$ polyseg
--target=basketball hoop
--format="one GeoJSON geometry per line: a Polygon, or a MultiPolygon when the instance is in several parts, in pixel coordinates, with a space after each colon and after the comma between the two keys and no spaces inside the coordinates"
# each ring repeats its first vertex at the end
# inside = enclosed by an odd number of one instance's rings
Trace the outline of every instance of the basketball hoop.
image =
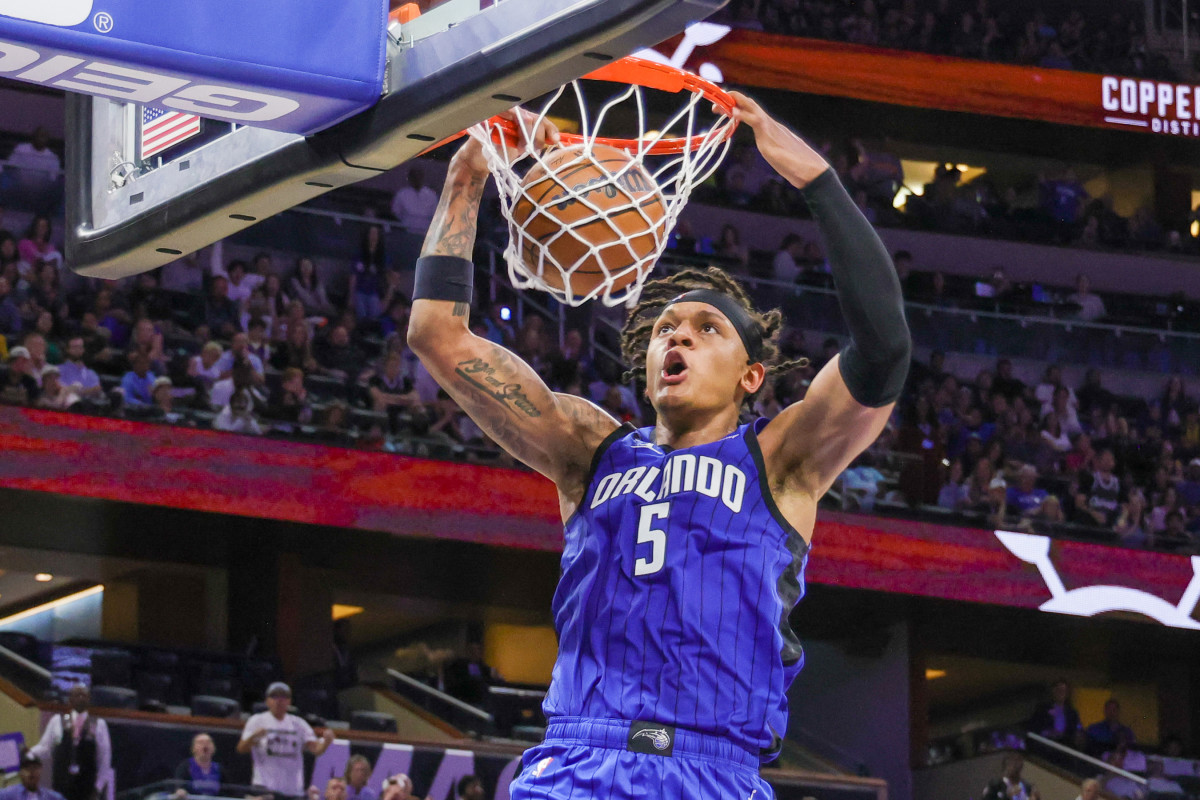
{"type": "Polygon", "coordinates": [[[710,82],[671,66],[630,56],[614,62],[555,91],[534,116],[519,115],[516,122],[496,116],[467,130],[480,143],[496,181],[510,236],[505,256],[514,288],[545,290],[565,305],[576,306],[597,298],[608,306],[635,302],[649,273],[666,248],[668,236],[693,189],[711,176],[728,150],[737,123],[732,116],[734,98],[710,82]],[[570,87],[578,107],[580,133],[561,133],[561,147],[534,151],[533,134],[570,87]],[[675,114],[649,128],[644,90],[688,95],[675,114]],[[624,102],[635,106],[638,128],[637,139],[600,136],[605,120],[624,102]],[[583,79],[628,85],[590,116],[580,83],[583,79]],[[572,185],[569,175],[589,175],[593,178],[572,185]],[[613,148],[629,157],[614,161],[613,148]]]}

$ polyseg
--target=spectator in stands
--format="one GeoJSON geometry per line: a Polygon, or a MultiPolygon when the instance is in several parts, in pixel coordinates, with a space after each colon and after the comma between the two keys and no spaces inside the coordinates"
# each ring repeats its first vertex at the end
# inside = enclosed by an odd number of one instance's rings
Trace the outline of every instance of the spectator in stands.
{"type": "Polygon", "coordinates": [[[460,657],[446,664],[444,670],[445,691],[460,700],[478,706],[484,702],[488,693],[488,687],[501,680],[499,675],[484,659],[482,642],[472,641],[467,644],[465,653],[460,657]]]}
{"type": "MultiPolygon", "coordinates": [[[[997,527],[1003,527],[1008,517],[1007,494],[1007,481],[1000,475],[996,475],[989,484],[988,489],[986,511],[986,523],[990,526],[997,527]]],[[[986,463],[982,459],[980,463],[986,463]]]]}
{"type": "Polygon", "coordinates": [[[268,687],[266,694],[267,710],[253,715],[247,721],[236,750],[241,755],[251,754],[253,763],[252,785],[290,797],[298,797],[304,794],[304,751],[320,757],[334,740],[333,729],[326,728],[319,739],[309,724],[299,717],[288,713],[292,695],[289,685],[277,681],[268,687]]]}
{"type": "Polygon", "coordinates": [[[23,322],[20,308],[13,294],[13,288],[8,279],[0,276],[0,335],[7,337],[13,337],[19,335],[23,327],[23,322]]]}
{"type": "Polygon", "coordinates": [[[250,389],[236,389],[213,421],[213,429],[221,431],[261,435],[263,431],[254,415],[254,401],[250,389]]]}
{"type": "Polygon", "coordinates": [[[1165,528],[1155,534],[1154,540],[1156,547],[1171,551],[1191,552],[1195,550],[1195,540],[1185,527],[1185,517],[1181,511],[1175,510],[1166,514],[1165,521],[1165,528]]]}
{"type": "Polygon", "coordinates": [[[1114,526],[1114,530],[1120,538],[1122,544],[1129,547],[1139,548],[1148,546],[1151,541],[1151,532],[1148,516],[1145,496],[1141,489],[1135,488],[1129,492],[1128,500],[1123,506],[1114,526]]]}
{"type": "Polygon", "coordinates": [[[239,260],[233,260],[226,269],[226,275],[228,282],[227,297],[241,308],[246,304],[254,290],[258,288],[262,282],[261,276],[251,274],[245,261],[239,260]]]}
{"type": "Polygon", "coordinates": [[[1023,754],[1016,752],[1007,752],[1004,756],[1002,762],[1002,775],[988,784],[981,795],[981,800],[1040,800],[1040,794],[1034,786],[1021,778],[1024,762],[1023,754]]]}
{"type": "Polygon", "coordinates": [[[1023,464],[1018,471],[1017,485],[1007,488],[1007,505],[1013,513],[1023,519],[1042,516],[1043,504],[1048,495],[1047,491],[1036,486],[1038,474],[1036,467],[1031,464],[1023,464]]]}
{"type": "Polygon", "coordinates": [[[346,800],[348,788],[345,779],[337,776],[328,779],[324,791],[320,790],[314,785],[310,785],[306,793],[306,800],[346,800]]]}
{"type": "Polygon", "coordinates": [[[715,254],[719,257],[727,260],[739,271],[744,271],[748,266],[750,257],[748,248],[742,243],[741,234],[737,227],[727,223],[722,228],[720,237],[715,247],[715,254]]]}
{"type": "Polygon", "coordinates": [[[1182,518],[1186,518],[1182,511],[1176,487],[1172,485],[1167,485],[1158,496],[1156,503],[1149,513],[1148,524],[1151,532],[1156,533],[1165,529],[1167,524],[1166,519],[1167,515],[1174,511],[1179,512],[1182,518]]]}
{"type": "Polygon", "coordinates": [[[378,794],[372,789],[367,786],[373,770],[371,763],[366,757],[359,754],[351,755],[347,763],[344,774],[345,788],[345,800],[378,800],[378,794]]]}
{"type": "Polygon", "coordinates": [[[290,297],[285,291],[281,279],[277,274],[269,273],[265,277],[261,287],[266,303],[268,317],[272,319],[283,316],[290,301],[290,297]]]}
{"type": "Polygon", "coordinates": [[[84,359],[86,353],[84,339],[79,336],[72,336],[67,342],[64,362],[60,366],[60,382],[85,401],[96,402],[103,396],[103,390],[97,373],[85,364],[84,359]]]}
{"type": "Polygon", "coordinates": [[[175,770],[175,780],[183,784],[175,793],[177,798],[185,797],[189,794],[208,796],[218,796],[221,790],[222,778],[222,766],[214,760],[216,749],[212,737],[207,733],[198,733],[193,737],[191,745],[191,757],[182,761],[175,770]]]}
{"type": "Polygon", "coordinates": [[[1105,448],[1097,456],[1095,469],[1089,473],[1085,472],[1080,475],[1080,490],[1076,497],[1076,509],[1082,523],[1111,528],[1119,512],[1122,488],[1120,479],[1114,474],[1116,464],[1115,455],[1111,449],[1105,448]]]}
{"type": "Polygon", "coordinates": [[[1072,402],[1073,396],[1069,387],[1060,385],[1055,389],[1048,405],[1043,405],[1041,411],[1043,416],[1053,411],[1064,433],[1069,436],[1079,434],[1082,430],[1077,411],[1077,403],[1072,402]]]}
{"type": "Polygon", "coordinates": [[[316,351],[317,361],[325,373],[341,380],[356,381],[366,365],[366,360],[361,350],[352,342],[349,330],[343,323],[333,326],[327,338],[319,342],[316,351]]]}
{"type": "Polygon", "coordinates": [[[1028,723],[1029,730],[1051,740],[1075,747],[1082,730],[1079,716],[1070,700],[1070,684],[1064,679],[1060,679],[1051,686],[1051,699],[1038,705],[1035,709],[1028,723]]]}
{"type": "Polygon", "coordinates": [[[40,393],[40,389],[32,374],[32,368],[29,352],[23,345],[8,350],[8,370],[0,389],[0,403],[11,405],[28,406],[34,405],[40,393]]]}
{"type": "Polygon", "coordinates": [[[58,155],[49,148],[49,134],[43,126],[37,126],[34,131],[29,142],[21,142],[14,146],[7,160],[8,165],[24,170],[36,171],[43,174],[48,180],[57,180],[62,170],[61,161],[58,155]]]}
{"type": "Polygon", "coordinates": [[[53,787],[68,800],[96,800],[97,795],[102,796],[112,772],[111,753],[111,741],[105,720],[90,715],[90,689],[86,686],[79,684],[72,687],[68,695],[69,711],[51,717],[38,744],[30,749],[41,759],[49,758],[53,765],[53,787]]]}
{"type": "Polygon", "coordinates": [[[209,404],[219,409],[226,404],[234,393],[241,390],[245,390],[251,393],[253,400],[261,400],[265,380],[254,368],[249,359],[244,356],[234,360],[228,373],[222,378],[214,383],[208,393],[209,404]]]}
{"type": "Polygon", "coordinates": [[[394,195],[391,205],[391,212],[405,231],[422,234],[428,230],[438,203],[438,195],[425,182],[425,172],[420,164],[413,163],[409,166],[406,178],[407,185],[403,187],[394,195]]]}
{"type": "Polygon", "coordinates": [[[806,243],[802,237],[793,233],[788,233],[783,239],[779,248],[774,257],[772,267],[772,276],[775,280],[787,283],[795,283],[802,274],[803,270],[799,262],[804,252],[806,243]]]}
{"type": "Polygon", "coordinates": [[[40,757],[30,749],[24,749],[20,752],[18,773],[19,783],[0,790],[0,800],[65,800],[59,792],[40,786],[42,771],[42,762],[40,757]]]}
{"type": "Polygon", "coordinates": [[[1090,280],[1086,274],[1081,273],[1076,276],[1076,291],[1067,297],[1067,301],[1079,306],[1079,311],[1075,314],[1078,319],[1089,322],[1101,320],[1107,313],[1103,300],[1098,296],[1090,292],[1090,280]]]}
{"type": "Polygon", "coordinates": [[[381,301],[382,293],[385,287],[384,274],[388,268],[386,250],[382,227],[378,225],[369,225],[364,232],[359,260],[354,265],[350,280],[348,294],[351,300],[350,307],[360,319],[375,319],[381,315],[383,308],[381,301]]]}
{"type": "MultiPolygon", "coordinates": [[[[1144,800],[1145,792],[1142,785],[1130,778],[1118,773],[1107,773],[1103,783],[1104,790],[1118,797],[1127,800],[1144,800]]],[[[1104,756],[1103,760],[1112,767],[1123,770],[1125,765],[1127,746],[1122,742],[1104,756]]]]}
{"type": "Polygon", "coordinates": [[[1075,800],[1100,800],[1101,782],[1094,778],[1088,778],[1081,782],[1080,787],[1080,793],[1075,800]]]}
{"type": "Polygon", "coordinates": [[[189,359],[187,374],[207,393],[222,376],[222,371],[219,365],[223,355],[223,350],[219,342],[209,341],[202,347],[200,353],[189,359]]]}
{"type": "Polygon", "coordinates": [[[941,508],[951,511],[958,511],[963,509],[969,501],[968,485],[963,481],[963,464],[961,459],[955,459],[950,465],[946,482],[939,491],[937,505],[941,508]]]}
{"type": "Polygon", "coordinates": [[[1146,790],[1151,797],[1160,798],[1175,796],[1182,798],[1187,794],[1178,782],[1165,777],[1164,764],[1163,759],[1159,756],[1149,756],[1146,761],[1146,775],[1147,781],[1146,790]]]}
{"type": "Polygon", "coordinates": [[[30,374],[40,387],[42,383],[42,376],[49,364],[47,356],[48,347],[45,337],[37,331],[32,331],[23,338],[22,343],[30,355],[30,374]]]}
{"type": "Polygon", "coordinates": [[[840,477],[843,496],[842,507],[846,509],[859,508],[866,511],[871,511],[880,495],[886,478],[874,465],[874,454],[868,450],[861,453],[852,466],[843,471],[840,477]]]}
{"type": "Polygon", "coordinates": [[[457,800],[484,800],[485,794],[482,782],[480,778],[474,775],[466,775],[459,780],[456,786],[456,794],[457,800]]]}
{"type": "Polygon", "coordinates": [[[1076,392],[1079,403],[1079,411],[1084,414],[1090,414],[1093,408],[1098,408],[1106,412],[1115,400],[1115,395],[1103,387],[1100,370],[1090,367],[1085,374],[1084,385],[1076,392]]]}
{"type": "Polygon", "coordinates": [[[247,334],[238,332],[232,337],[229,350],[225,351],[217,362],[216,367],[221,378],[225,378],[231,375],[235,364],[244,361],[249,364],[257,378],[261,380],[265,378],[264,364],[260,358],[249,351],[250,341],[247,334]]]}
{"type": "Polygon", "coordinates": [[[24,238],[19,241],[18,249],[21,259],[32,266],[36,266],[40,262],[49,264],[57,268],[62,266],[62,255],[51,240],[52,228],[50,218],[43,216],[37,216],[32,220],[24,238]]]}
{"type": "Polygon", "coordinates": [[[1003,395],[1011,402],[1017,397],[1022,396],[1025,392],[1027,387],[1025,383],[1013,375],[1013,364],[1008,358],[1002,358],[997,361],[995,376],[992,383],[992,391],[1003,395]]]}
{"type": "Polygon", "coordinates": [[[331,316],[335,311],[327,296],[325,287],[318,275],[314,261],[305,255],[297,259],[295,270],[288,283],[289,296],[294,300],[299,300],[309,315],[331,316]]]}
{"type": "Polygon", "coordinates": [[[413,385],[412,377],[405,373],[402,353],[392,352],[385,357],[383,368],[368,381],[368,392],[374,412],[387,414],[392,434],[398,433],[402,430],[401,417],[405,413],[424,419],[423,407],[413,385]]]}
{"type": "Polygon", "coordinates": [[[137,351],[131,351],[128,355],[130,370],[122,377],[121,386],[125,406],[147,407],[153,404],[152,389],[157,376],[150,370],[150,358],[148,354],[137,351]]]}
{"type": "Polygon", "coordinates": [[[1186,396],[1185,389],[1181,376],[1173,375],[1168,378],[1158,401],[1162,424],[1169,430],[1177,433],[1182,428],[1184,420],[1187,414],[1193,407],[1192,401],[1186,396]]]}
{"type": "Polygon", "coordinates": [[[297,368],[289,367],[284,371],[278,393],[272,400],[269,407],[269,416],[274,419],[290,423],[304,425],[311,424],[313,417],[313,410],[307,389],[304,385],[304,372],[297,368]]]}
{"type": "Polygon", "coordinates": [[[1104,706],[1104,718],[1088,726],[1085,731],[1086,741],[1086,752],[1090,755],[1098,757],[1104,753],[1113,749],[1122,741],[1127,747],[1135,745],[1135,738],[1132,730],[1120,722],[1120,703],[1115,697],[1109,697],[1104,706]]]}
{"type": "Polygon", "coordinates": [[[290,367],[300,369],[308,373],[319,370],[320,366],[314,356],[310,338],[309,327],[305,324],[288,324],[286,340],[282,346],[276,349],[271,364],[277,370],[283,370],[290,367]]]}
{"type": "Polygon", "coordinates": [[[268,324],[263,319],[253,319],[247,327],[247,353],[251,356],[257,358],[262,365],[269,364],[273,353],[273,348],[267,337],[268,324]]]}
{"type": "Polygon", "coordinates": [[[228,339],[239,330],[240,317],[237,305],[229,296],[229,281],[226,277],[217,275],[212,278],[208,295],[203,306],[201,322],[207,330],[206,334],[216,338],[228,339]]]}
{"type": "Polygon", "coordinates": [[[413,782],[406,774],[401,773],[388,777],[382,784],[380,800],[422,800],[413,794],[413,782]]]}
{"type": "Polygon", "coordinates": [[[149,361],[150,369],[157,373],[165,373],[167,369],[167,359],[164,348],[164,338],[162,333],[158,331],[155,325],[151,320],[143,318],[139,320],[134,324],[131,335],[131,349],[146,355],[149,361]]]}
{"type": "Polygon", "coordinates": [[[37,407],[53,410],[65,411],[79,401],[79,396],[61,383],[59,366],[49,365],[42,371],[42,386],[36,403],[37,407]]]}
{"type": "Polygon", "coordinates": [[[1058,416],[1053,410],[1043,416],[1040,433],[1044,445],[1056,453],[1064,453],[1070,450],[1072,446],[1069,436],[1062,426],[1058,416]]]}

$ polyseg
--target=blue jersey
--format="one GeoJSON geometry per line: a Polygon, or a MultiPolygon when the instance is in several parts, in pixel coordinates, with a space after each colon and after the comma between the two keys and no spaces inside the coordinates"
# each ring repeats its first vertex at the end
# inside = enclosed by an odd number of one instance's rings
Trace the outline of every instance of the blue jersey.
{"type": "Polygon", "coordinates": [[[653,429],[620,428],[599,447],[582,503],[566,525],[561,579],[552,604],[560,647],[544,709],[548,717],[558,716],[653,721],[729,739],[745,749],[772,758],[787,725],[787,689],[803,664],[803,652],[787,618],[803,593],[803,574],[808,548],[800,534],[783,519],[770,494],[757,435],[767,421],[760,419],[715,442],[676,451],[653,444],[653,429]]]}

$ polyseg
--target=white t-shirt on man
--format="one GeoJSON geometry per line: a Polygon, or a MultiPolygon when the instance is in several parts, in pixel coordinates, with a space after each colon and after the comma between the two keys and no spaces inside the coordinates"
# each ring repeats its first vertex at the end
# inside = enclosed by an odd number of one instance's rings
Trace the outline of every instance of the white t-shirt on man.
{"type": "Polygon", "coordinates": [[[242,733],[242,741],[247,740],[258,731],[264,729],[269,732],[252,747],[253,772],[252,783],[256,786],[290,796],[304,795],[303,757],[306,744],[317,739],[312,727],[301,718],[290,714],[279,720],[268,711],[253,715],[248,719],[242,733]]]}

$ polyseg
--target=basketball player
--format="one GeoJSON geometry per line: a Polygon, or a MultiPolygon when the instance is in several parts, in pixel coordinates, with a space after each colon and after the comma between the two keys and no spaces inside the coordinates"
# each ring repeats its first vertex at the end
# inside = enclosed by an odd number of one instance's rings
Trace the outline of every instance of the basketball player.
{"type": "MultiPolygon", "coordinates": [[[[777,364],[780,313],[756,313],[740,287],[717,270],[691,271],[649,283],[623,329],[622,352],[643,379],[658,422],[640,430],[624,427],[586,399],[551,392],[526,363],[468,329],[477,212],[488,172],[480,147],[470,139],[454,157],[417,272],[408,342],[437,380],[485,431],[511,454],[556,483],[565,531],[562,576],[552,604],[560,648],[544,710],[549,720],[545,741],[525,754],[523,771],[511,787],[512,798],[718,798],[760,800],[773,796],[757,767],[778,754],[787,722],[787,688],[802,666],[802,650],[789,625],[789,614],[803,592],[803,574],[818,501],[852,459],[879,435],[905,380],[911,348],[897,276],[885,249],[827,164],[812,148],[747,97],[735,93],[737,117],[752,128],[761,154],[783,177],[802,190],[822,232],[852,342],[816,376],[805,398],[771,419],[739,425],[739,414],[777,364]]],[[[536,131],[535,146],[557,142],[557,132],[546,124],[536,131]]]]}

